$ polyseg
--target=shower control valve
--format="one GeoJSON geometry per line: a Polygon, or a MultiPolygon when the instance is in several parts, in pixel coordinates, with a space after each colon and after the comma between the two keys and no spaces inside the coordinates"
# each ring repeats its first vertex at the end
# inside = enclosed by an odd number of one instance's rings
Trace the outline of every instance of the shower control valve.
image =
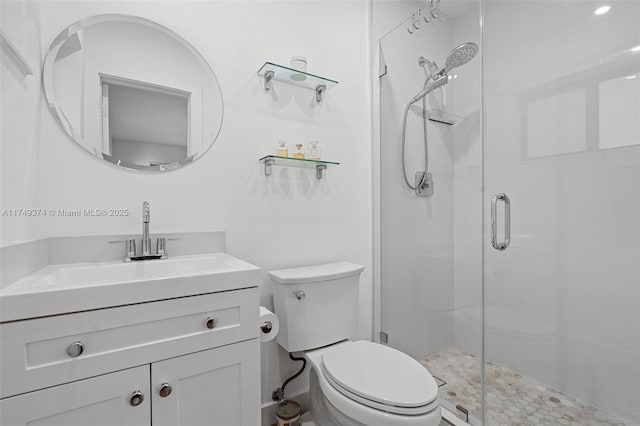
{"type": "Polygon", "coordinates": [[[415,192],[418,197],[431,197],[434,192],[434,185],[433,178],[432,174],[427,172],[417,171],[415,174],[415,185],[416,187],[415,192]]]}

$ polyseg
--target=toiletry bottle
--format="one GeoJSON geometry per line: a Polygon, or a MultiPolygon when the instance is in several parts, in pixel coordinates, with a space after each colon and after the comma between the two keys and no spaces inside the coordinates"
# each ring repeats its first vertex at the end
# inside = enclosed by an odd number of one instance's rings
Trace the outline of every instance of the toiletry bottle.
{"type": "Polygon", "coordinates": [[[296,144],[296,147],[293,154],[293,157],[299,159],[304,159],[305,157],[303,146],[303,144],[296,144]]]}
{"type": "Polygon", "coordinates": [[[321,150],[319,145],[319,141],[311,141],[310,143],[309,156],[308,158],[314,160],[320,160],[321,158],[321,150]]]}
{"type": "Polygon", "coordinates": [[[278,145],[276,155],[280,157],[288,157],[288,149],[286,141],[282,140],[278,142],[278,145]]]}

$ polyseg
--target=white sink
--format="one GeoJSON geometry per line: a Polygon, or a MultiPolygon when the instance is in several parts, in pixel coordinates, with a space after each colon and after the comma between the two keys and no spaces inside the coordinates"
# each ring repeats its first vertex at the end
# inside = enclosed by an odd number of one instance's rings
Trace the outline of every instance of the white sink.
{"type": "Polygon", "coordinates": [[[109,283],[123,281],[137,281],[196,274],[201,274],[208,271],[215,271],[223,269],[232,268],[231,264],[216,256],[194,257],[190,256],[163,260],[138,261],[129,263],[104,263],[66,266],[54,269],[53,278],[62,285],[79,286],[92,285],[98,283],[109,283]]]}
{"type": "Polygon", "coordinates": [[[119,261],[95,263],[51,265],[0,290],[0,322],[137,303],[257,286],[260,280],[260,268],[224,253],[206,254],[207,255],[178,256],[162,260],[151,260],[126,263],[119,261]]]}

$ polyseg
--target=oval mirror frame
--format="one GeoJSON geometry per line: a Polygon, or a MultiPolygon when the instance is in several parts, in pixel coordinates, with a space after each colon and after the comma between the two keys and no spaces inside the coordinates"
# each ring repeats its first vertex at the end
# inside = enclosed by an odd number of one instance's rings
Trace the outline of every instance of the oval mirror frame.
{"type": "MultiPolygon", "coordinates": [[[[104,161],[120,168],[148,173],[162,173],[180,169],[200,158],[210,150],[220,133],[224,116],[224,104],[222,94],[218,80],[213,70],[207,61],[193,45],[173,31],[157,23],[147,19],[131,15],[115,14],[103,14],[85,18],[67,27],[54,39],[49,48],[43,63],[42,82],[47,105],[55,120],[68,137],[76,144],[93,157],[104,161]],[[158,31],[172,38],[186,49],[211,77],[211,85],[216,97],[214,110],[218,113],[216,117],[205,117],[211,125],[208,132],[210,136],[206,138],[203,130],[201,151],[188,155],[182,160],[159,164],[145,165],[114,158],[89,146],[82,134],[75,129],[67,118],[58,102],[55,90],[55,67],[56,59],[61,48],[69,41],[77,37],[78,32],[85,30],[93,26],[110,22],[138,24],[158,31]]],[[[205,121],[204,107],[202,107],[202,120],[205,121]]],[[[190,121],[191,110],[189,109],[188,116],[190,121]]],[[[159,86],[163,92],[166,87],[159,86]]],[[[191,126],[191,122],[187,121],[187,126],[191,126]]],[[[139,81],[146,86],[146,81],[139,81]]]]}

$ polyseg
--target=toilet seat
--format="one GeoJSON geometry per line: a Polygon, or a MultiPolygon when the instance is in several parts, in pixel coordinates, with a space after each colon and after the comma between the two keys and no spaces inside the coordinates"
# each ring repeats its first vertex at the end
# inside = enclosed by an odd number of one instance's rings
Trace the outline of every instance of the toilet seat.
{"type": "Polygon", "coordinates": [[[321,372],[333,388],[348,398],[368,407],[394,414],[415,416],[425,414],[439,407],[437,384],[426,368],[409,356],[388,346],[366,341],[352,342],[348,341],[326,349],[322,354],[321,372]]]}

